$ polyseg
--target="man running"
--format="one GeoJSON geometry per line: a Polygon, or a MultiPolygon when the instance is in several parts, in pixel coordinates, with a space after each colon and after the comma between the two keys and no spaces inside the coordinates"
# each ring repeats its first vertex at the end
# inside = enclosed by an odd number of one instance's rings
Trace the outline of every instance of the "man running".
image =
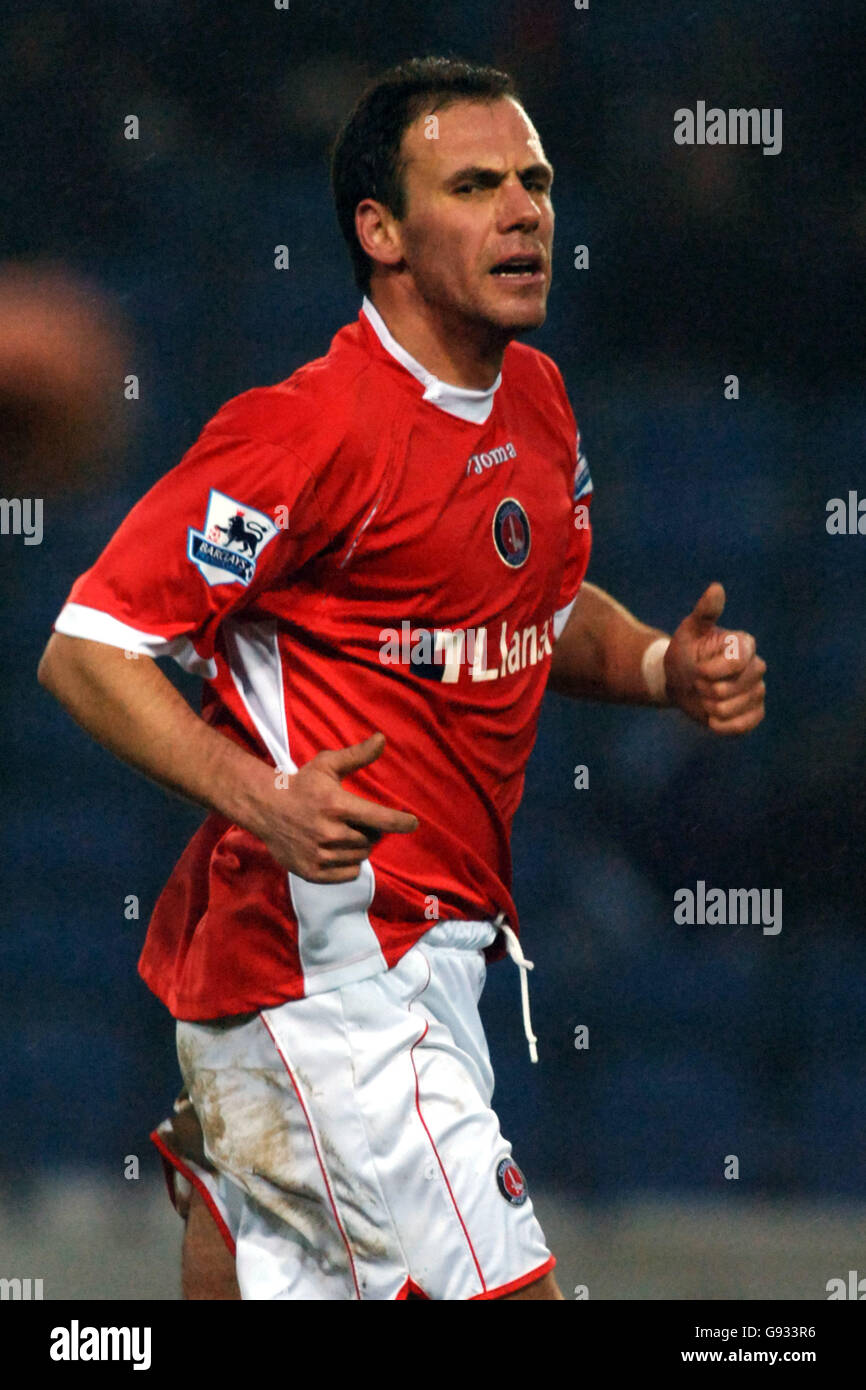
{"type": "Polygon", "coordinates": [[[176,1017],[179,1061],[203,1147],[198,1159],[163,1128],[162,1151],[197,1188],[235,1255],[240,1296],[253,1299],[561,1299],[524,1179],[491,1107],[493,1077],[477,1008],[487,962],[509,953],[526,977],[511,889],[510,833],[545,691],[642,704],[674,704],[718,734],[746,733],[763,718],[764,668],[750,636],[718,628],[725,592],[713,583],[669,639],[584,580],[590,549],[590,478],[561,376],[550,357],[513,340],[543,323],[551,277],[553,169],[507,74],[461,61],[421,58],[389,71],[364,94],[340,133],[332,159],[335,202],[364,302],[357,320],[338,331],[328,352],[279,385],[245,392],[220,410],[179,465],[153,486],[72,591],[44,656],[39,677],[93,736],[140,771],[210,810],[157,903],[141,959],[141,975],[176,1017]],[[155,665],[165,655],[205,678],[202,718],[194,714],[155,665]]]}

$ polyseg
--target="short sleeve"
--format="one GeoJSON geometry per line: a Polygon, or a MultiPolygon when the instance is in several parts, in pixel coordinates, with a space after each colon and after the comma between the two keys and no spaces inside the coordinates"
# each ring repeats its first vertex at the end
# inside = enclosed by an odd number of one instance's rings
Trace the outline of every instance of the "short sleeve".
{"type": "Polygon", "coordinates": [[[185,669],[212,679],[216,673],[214,657],[216,635],[221,621],[251,603],[262,590],[287,579],[329,542],[329,533],[320,510],[311,471],[287,449],[274,443],[223,431],[216,416],[189,452],[132,509],[91,569],[76,581],[54,627],[60,633],[94,640],[156,658],[170,655],[185,669]]]}

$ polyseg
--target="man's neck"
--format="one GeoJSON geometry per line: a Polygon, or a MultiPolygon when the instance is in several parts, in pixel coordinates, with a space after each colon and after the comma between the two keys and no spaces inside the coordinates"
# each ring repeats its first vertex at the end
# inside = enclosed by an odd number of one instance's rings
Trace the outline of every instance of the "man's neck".
{"type": "Polygon", "coordinates": [[[406,352],[443,383],[470,389],[488,390],[500,374],[507,339],[502,332],[483,324],[473,325],[457,315],[450,315],[437,306],[432,306],[415,294],[393,294],[388,286],[374,285],[367,293],[392,336],[406,352]]]}

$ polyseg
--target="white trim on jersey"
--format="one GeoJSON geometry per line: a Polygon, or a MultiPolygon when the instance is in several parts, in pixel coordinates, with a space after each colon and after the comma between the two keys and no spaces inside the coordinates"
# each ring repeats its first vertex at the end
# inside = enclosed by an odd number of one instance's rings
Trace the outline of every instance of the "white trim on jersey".
{"type": "MultiPolygon", "coordinates": [[[[386,971],[388,967],[367,913],[375,893],[375,876],[369,860],[364,860],[357,879],[341,884],[319,884],[310,882],[291,872],[287,875],[290,895],[298,922],[298,945],[306,995],[321,993],[386,971]]],[[[221,625],[231,676],[254,725],[279,769],[292,774],[298,770],[290,751],[276,620],[245,622],[228,619],[221,625]]]]}
{"type": "Polygon", "coordinates": [[[404,368],[425,386],[424,399],[446,412],[473,424],[484,424],[489,418],[493,410],[495,394],[502,381],[501,371],[490,388],[482,389],[465,388],[443,382],[413,357],[395,340],[381,316],[369,298],[364,296],[362,310],[383,346],[404,368]]]}
{"type": "Polygon", "coordinates": [[[185,671],[212,681],[216,677],[217,669],[214,660],[201,657],[187,637],[170,639],[144,632],[121,622],[103,611],[72,602],[65,605],[54,624],[55,630],[61,634],[95,641],[140,655],[145,655],[155,659],[171,656],[185,671]]]}

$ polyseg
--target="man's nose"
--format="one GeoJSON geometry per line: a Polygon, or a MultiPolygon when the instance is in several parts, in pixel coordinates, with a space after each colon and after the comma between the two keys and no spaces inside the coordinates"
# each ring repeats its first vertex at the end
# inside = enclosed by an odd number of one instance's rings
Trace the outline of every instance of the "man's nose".
{"type": "Polygon", "coordinates": [[[500,209],[500,220],[502,231],[519,226],[533,230],[538,227],[541,217],[541,209],[518,178],[506,180],[501,186],[502,194],[500,209]]]}

